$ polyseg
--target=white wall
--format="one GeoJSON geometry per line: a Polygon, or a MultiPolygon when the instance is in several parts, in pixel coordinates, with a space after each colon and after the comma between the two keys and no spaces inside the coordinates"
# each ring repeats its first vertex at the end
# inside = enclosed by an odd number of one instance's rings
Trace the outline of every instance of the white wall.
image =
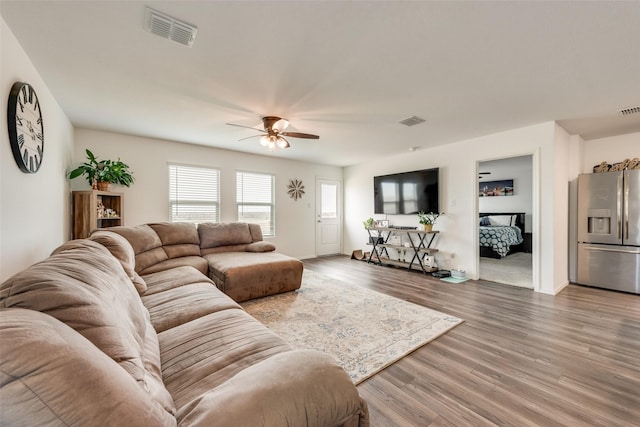
{"type": "Polygon", "coordinates": [[[0,41],[0,98],[3,110],[0,120],[3,136],[0,150],[0,281],[44,258],[55,248],[66,240],[70,229],[70,203],[68,182],[65,178],[65,172],[70,165],[73,146],[73,130],[71,124],[28,57],[3,19],[0,19],[0,41]],[[26,81],[33,86],[38,96],[43,116],[45,140],[43,162],[38,172],[34,174],[23,173],[15,163],[7,137],[7,102],[11,87],[15,81],[26,81]]]}
{"type": "MultiPolygon", "coordinates": [[[[96,156],[105,159],[119,158],[130,165],[136,182],[129,188],[117,186],[111,190],[123,192],[125,197],[124,221],[126,226],[169,220],[168,187],[168,162],[213,167],[221,169],[221,222],[237,221],[235,193],[235,172],[239,170],[269,173],[275,175],[276,197],[276,237],[268,239],[275,244],[279,252],[298,258],[315,257],[315,177],[342,180],[342,168],[294,161],[267,156],[255,155],[170,141],[83,129],[75,129],[74,165],[82,163],[85,158],[85,149],[89,148],[96,156]],[[302,180],[305,187],[305,196],[295,201],[287,195],[288,180],[295,178],[302,180]]],[[[73,181],[72,186],[73,190],[85,190],[90,188],[83,176],[73,181]]]]}
{"type": "MultiPolygon", "coordinates": [[[[563,128],[556,124],[554,128],[553,185],[553,260],[554,293],[558,292],[569,284],[569,214],[569,185],[571,178],[571,137],[563,128]]],[[[543,199],[548,193],[542,192],[543,199]]]]}
{"type": "Polygon", "coordinates": [[[479,212],[525,212],[525,232],[531,232],[531,225],[533,208],[532,177],[532,155],[510,158],[484,162],[480,163],[480,171],[490,171],[492,175],[482,175],[483,178],[479,180],[479,183],[509,179],[513,179],[514,183],[514,193],[512,196],[496,197],[480,197],[478,201],[479,203],[479,212]]]}
{"type": "MultiPolygon", "coordinates": [[[[421,150],[345,168],[345,236],[344,253],[365,248],[366,233],[362,225],[363,219],[373,215],[373,176],[434,167],[439,167],[441,175],[441,210],[447,213],[436,222],[435,229],[442,231],[436,244],[440,251],[437,255],[438,264],[451,268],[455,267],[464,269],[474,278],[478,277],[477,245],[477,187],[476,162],[492,159],[534,154],[533,193],[542,195],[538,204],[539,215],[532,223],[534,251],[539,252],[540,262],[534,275],[539,277],[540,286],[537,290],[544,293],[554,294],[567,283],[567,271],[566,256],[554,263],[555,250],[567,252],[567,234],[564,235],[564,243],[557,250],[554,246],[567,230],[557,223],[568,218],[568,201],[552,196],[558,187],[567,186],[566,176],[558,173],[563,163],[569,161],[564,149],[556,150],[555,144],[565,144],[564,138],[557,138],[556,123],[549,122],[473,139],[425,150],[421,150]]],[[[413,216],[388,217],[392,223],[400,225],[417,225],[417,218],[413,216]]]]}
{"type": "Polygon", "coordinates": [[[569,173],[569,216],[568,220],[569,232],[569,281],[575,283],[577,271],[577,223],[576,221],[578,213],[577,206],[577,188],[578,176],[581,172],[583,168],[584,150],[584,140],[578,135],[572,135],[570,141],[570,157],[573,161],[571,163],[569,173]]]}
{"type": "Polygon", "coordinates": [[[583,150],[582,173],[593,173],[593,166],[598,165],[604,161],[610,164],[618,163],[626,159],[640,158],[640,132],[635,133],[605,138],[591,140],[583,142],[584,152],[583,150]]]}

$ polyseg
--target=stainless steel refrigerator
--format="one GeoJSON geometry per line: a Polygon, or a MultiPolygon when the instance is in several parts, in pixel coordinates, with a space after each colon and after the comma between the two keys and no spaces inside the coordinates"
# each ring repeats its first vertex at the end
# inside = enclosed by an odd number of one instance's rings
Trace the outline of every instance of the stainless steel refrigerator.
{"type": "Polygon", "coordinates": [[[586,174],[580,175],[578,181],[578,243],[577,282],[586,285],[640,294],[640,170],[586,174]]]}

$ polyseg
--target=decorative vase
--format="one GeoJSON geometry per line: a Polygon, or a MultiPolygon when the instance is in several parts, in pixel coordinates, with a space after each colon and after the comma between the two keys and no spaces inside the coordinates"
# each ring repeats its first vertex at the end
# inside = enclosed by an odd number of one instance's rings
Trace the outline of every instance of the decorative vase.
{"type": "Polygon", "coordinates": [[[110,189],[111,183],[106,181],[98,181],[97,183],[97,187],[99,191],[110,191],[110,189]]]}
{"type": "Polygon", "coordinates": [[[424,230],[425,231],[427,232],[431,232],[433,227],[433,224],[423,224],[424,230]]]}

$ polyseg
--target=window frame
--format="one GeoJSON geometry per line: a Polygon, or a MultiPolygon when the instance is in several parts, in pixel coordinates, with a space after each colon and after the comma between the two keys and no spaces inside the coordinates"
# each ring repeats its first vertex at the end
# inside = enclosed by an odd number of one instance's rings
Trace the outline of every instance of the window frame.
{"type": "Polygon", "coordinates": [[[169,222],[190,222],[196,224],[206,222],[220,223],[221,209],[221,201],[220,197],[221,187],[221,172],[220,168],[209,166],[178,163],[168,162],[167,165],[168,176],[169,216],[169,222]],[[211,171],[215,172],[216,176],[215,197],[215,201],[208,201],[196,199],[180,199],[178,193],[178,199],[174,200],[172,197],[172,189],[174,174],[173,176],[172,168],[187,168],[211,171]],[[215,214],[215,218],[202,220],[176,220],[174,217],[174,206],[179,203],[187,204],[204,207],[209,206],[214,206],[215,214]]]}
{"type": "Polygon", "coordinates": [[[270,216],[269,225],[271,232],[266,231],[261,226],[263,237],[275,237],[276,233],[275,211],[276,209],[275,193],[276,179],[276,175],[272,173],[259,171],[243,170],[238,169],[235,174],[236,182],[235,189],[236,187],[236,217],[238,221],[251,222],[240,218],[240,206],[270,206],[270,216]],[[238,200],[240,196],[239,192],[239,182],[240,174],[262,175],[270,178],[271,193],[270,196],[271,203],[257,202],[239,202],[238,200]]]}

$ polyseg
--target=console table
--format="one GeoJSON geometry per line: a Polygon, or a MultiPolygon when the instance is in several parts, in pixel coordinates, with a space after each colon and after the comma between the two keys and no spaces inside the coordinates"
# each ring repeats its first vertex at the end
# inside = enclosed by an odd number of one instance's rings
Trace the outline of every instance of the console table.
{"type": "Polygon", "coordinates": [[[424,266],[423,257],[426,255],[431,255],[439,250],[431,247],[435,238],[439,231],[426,231],[415,229],[405,229],[381,227],[367,228],[369,236],[369,245],[373,246],[367,262],[379,265],[389,265],[422,271],[424,273],[432,272],[438,269],[424,266]],[[406,261],[406,256],[404,261],[391,259],[388,252],[388,248],[406,251],[412,251],[411,261],[406,261]],[[405,236],[409,246],[404,245],[400,240],[399,244],[390,242],[391,236],[400,236],[401,241],[405,236]],[[374,236],[371,232],[376,232],[374,236]]]}

